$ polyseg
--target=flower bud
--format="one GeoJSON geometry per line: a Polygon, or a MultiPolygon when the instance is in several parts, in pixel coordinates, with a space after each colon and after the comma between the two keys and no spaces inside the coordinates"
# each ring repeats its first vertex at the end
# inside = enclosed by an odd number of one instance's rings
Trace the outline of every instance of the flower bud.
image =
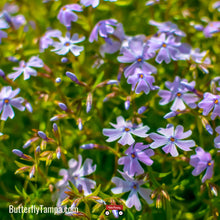
{"type": "Polygon", "coordinates": [[[67,63],[69,61],[68,58],[64,57],[62,57],[61,60],[62,63],[67,63]]]}
{"type": "Polygon", "coordinates": [[[145,112],[147,108],[146,106],[141,106],[138,110],[137,112],[139,113],[137,114],[141,114],[145,112]]]}
{"type": "Polygon", "coordinates": [[[92,95],[90,92],[87,97],[86,106],[86,111],[87,113],[90,112],[90,111],[92,107],[92,95]]]}
{"type": "Polygon", "coordinates": [[[56,78],[55,82],[57,83],[61,83],[61,81],[62,81],[60,77],[56,78]]]}
{"type": "Polygon", "coordinates": [[[78,118],[77,122],[78,126],[78,129],[81,130],[83,129],[83,126],[81,118],[78,118]]]}
{"type": "Polygon", "coordinates": [[[70,79],[76,83],[79,83],[79,81],[75,74],[72,73],[68,71],[66,72],[66,76],[70,78],[70,79]]]}
{"type": "Polygon", "coordinates": [[[80,146],[80,148],[86,150],[93,149],[95,146],[96,145],[91,143],[89,144],[85,144],[80,146]]]}
{"type": "Polygon", "coordinates": [[[44,140],[48,140],[48,139],[46,135],[43,131],[38,131],[38,133],[39,137],[40,137],[44,140]]]}
{"type": "Polygon", "coordinates": [[[63,103],[60,103],[58,104],[60,108],[64,111],[67,111],[68,110],[67,106],[63,103]]]}

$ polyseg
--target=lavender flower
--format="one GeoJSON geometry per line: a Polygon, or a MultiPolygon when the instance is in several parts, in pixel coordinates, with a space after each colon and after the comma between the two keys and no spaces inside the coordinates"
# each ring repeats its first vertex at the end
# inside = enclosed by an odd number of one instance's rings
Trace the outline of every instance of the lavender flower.
{"type": "Polygon", "coordinates": [[[112,181],[115,185],[116,183],[116,187],[111,189],[111,190],[114,194],[118,194],[126,192],[130,192],[126,201],[126,206],[129,208],[135,206],[136,210],[140,211],[142,208],[138,195],[139,193],[143,199],[149,204],[152,204],[153,202],[150,197],[151,191],[151,190],[140,186],[144,184],[144,181],[142,180],[137,180],[125,173],[119,171],[119,172],[122,176],[124,179],[124,180],[118,177],[114,177],[113,176],[112,181]]]}
{"type": "Polygon", "coordinates": [[[128,42],[128,47],[122,47],[121,52],[123,55],[117,58],[119,62],[124,63],[132,63],[131,65],[126,68],[124,74],[126,78],[131,75],[134,74],[135,69],[137,68],[141,68],[144,73],[155,73],[158,71],[157,70],[154,66],[144,61],[153,57],[156,54],[153,52],[149,52],[148,47],[141,39],[134,39],[136,38],[132,39],[128,42]]]}
{"type": "Polygon", "coordinates": [[[86,7],[90,6],[90,5],[94,8],[98,6],[99,4],[99,0],[80,0],[80,3],[86,7]]]}
{"type": "Polygon", "coordinates": [[[176,148],[176,146],[183,150],[184,151],[188,151],[192,150],[190,148],[194,146],[195,146],[195,142],[192,140],[181,140],[189,137],[192,133],[192,131],[190,130],[183,132],[184,129],[183,126],[179,125],[177,126],[175,130],[174,131],[174,127],[172,124],[168,124],[166,128],[160,128],[156,131],[161,134],[160,135],[156,133],[152,133],[149,135],[151,139],[153,139],[154,142],[149,146],[154,149],[159,147],[165,145],[162,149],[167,154],[169,153],[174,157],[178,156],[179,154],[176,148]]]}
{"type": "Polygon", "coordinates": [[[149,127],[147,126],[143,126],[143,124],[142,123],[138,125],[134,124],[130,121],[125,121],[123,117],[122,116],[118,116],[120,117],[117,117],[117,124],[109,123],[115,128],[113,129],[103,129],[103,133],[104,135],[110,137],[105,141],[110,142],[114,141],[116,140],[120,138],[121,139],[117,142],[123,145],[129,144],[130,145],[134,143],[135,141],[131,134],[135,135],[139,137],[143,137],[143,138],[148,136],[149,135],[145,133],[149,130],[149,127]]]}
{"type": "Polygon", "coordinates": [[[124,165],[124,166],[123,170],[131,176],[142,174],[144,173],[144,169],[142,167],[139,162],[140,161],[149,166],[151,166],[153,162],[154,161],[149,158],[154,155],[154,151],[152,149],[148,149],[149,147],[149,145],[143,145],[143,143],[136,143],[134,146],[134,144],[129,147],[125,152],[125,153],[127,156],[120,157],[117,164],[124,165]]]}
{"type": "Polygon", "coordinates": [[[207,53],[207,51],[200,52],[200,49],[198,48],[195,49],[191,49],[189,53],[184,53],[186,54],[181,53],[177,56],[179,60],[190,60],[194,62],[203,72],[207,74],[208,73],[209,73],[208,69],[207,68],[209,65],[210,67],[211,61],[209,57],[206,57],[207,53]]]}
{"type": "Polygon", "coordinates": [[[45,35],[41,37],[40,42],[40,48],[42,52],[46,49],[51,45],[53,45],[54,41],[52,38],[54,37],[58,38],[61,37],[62,33],[58,30],[50,30],[48,31],[44,34],[45,35]]]}
{"type": "Polygon", "coordinates": [[[91,33],[89,38],[89,42],[98,41],[98,33],[102,38],[107,39],[109,34],[113,34],[114,32],[114,28],[111,26],[116,26],[117,24],[117,20],[113,19],[109,19],[105,20],[102,20],[97,23],[93,29],[91,33]]]}
{"type": "Polygon", "coordinates": [[[214,22],[209,22],[209,24],[204,28],[203,32],[205,36],[205,37],[209,38],[213,36],[213,34],[220,32],[220,21],[212,21],[214,22]]]}
{"type": "Polygon", "coordinates": [[[69,160],[68,164],[69,166],[69,170],[63,169],[60,170],[59,175],[63,176],[63,179],[59,181],[56,185],[59,190],[59,197],[57,203],[57,207],[61,206],[61,203],[64,198],[65,200],[66,195],[63,191],[68,191],[66,187],[70,187],[68,181],[70,181],[78,188],[82,187],[83,190],[85,195],[88,195],[92,193],[91,189],[95,188],[96,182],[92,180],[85,177],[86,176],[92,174],[96,169],[96,165],[92,166],[92,162],[94,162],[90,159],[86,159],[83,165],[82,164],[82,156],[78,154],[78,162],[74,159],[69,160]]]}
{"type": "Polygon", "coordinates": [[[204,183],[206,180],[211,178],[213,174],[214,161],[212,160],[211,155],[210,153],[204,151],[201,147],[197,147],[196,150],[196,155],[192,155],[190,158],[190,166],[191,164],[194,168],[192,175],[196,176],[198,175],[206,169],[205,175],[204,175],[202,179],[202,183],[204,183]]]}
{"type": "Polygon", "coordinates": [[[213,111],[211,115],[211,119],[213,120],[218,116],[220,116],[220,96],[218,95],[214,95],[208,92],[204,93],[204,98],[198,105],[198,107],[203,109],[203,115],[207,116],[212,109],[213,109],[213,111]]]}
{"type": "Polygon", "coordinates": [[[159,30],[160,33],[166,33],[167,35],[174,34],[178,36],[183,37],[187,35],[182,31],[178,29],[177,25],[169,21],[167,22],[158,22],[151,20],[149,22],[151,25],[156,26],[159,30]]]}
{"type": "Polygon", "coordinates": [[[127,82],[127,83],[132,85],[132,91],[136,90],[135,91],[135,93],[138,94],[142,92],[142,91],[146,94],[147,94],[151,91],[149,90],[155,90],[159,88],[159,87],[153,85],[153,84],[155,81],[154,77],[150,74],[149,73],[145,73],[142,69],[138,68],[136,68],[134,74],[128,77],[127,82]]]}
{"type": "Polygon", "coordinates": [[[166,35],[167,34],[163,33],[158,37],[153,37],[148,41],[149,49],[148,51],[149,53],[156,52],[158,49],[159,51],[157,55],[156,60],[157,63],[162,63],[164,60],[166,63],[170,63],[171,61],[171,59],[176,60],[178,59],[177,56],[179,53],[178,47],[179,47],[181,43],[176,41],[175,37],[173,35],[169,35],[166,39],[166,35]]]}
{"type": "Polygon", "coordinates": [[[214,139],[214,143],[216,148],[220,149],[220,126],[217,126],[215,130],[218,134],[218,136],[214,139]]]}
{"type": "Polygon", "coordinates": [[[10,86],[6,86],[1,89],[0,96],[0,114],[2,111],[1,120],[2,120],[6,121],[9,116],[12,119],[15,115],[12,106],[16,108],[21,111],[24,111],[25,109],[25,107],[21,105],[24,101],[25,100],[21,97],[14,98],[20,91],[20,89],[19,88],[13,91],[11,87],[10,86]]]}
{"type": "Polygon", "coordinates": [[[0,19],[0,44],[2,39],[3,38],[7,38],[7,34],[4,30],[3,32],[2,29],[7,29],[9,27],[7,23],[8,22],[6,22],[2,19],[0,19]]]}
{"type": "Polygon", "coordinates": [[[85,47],[76,45],[76,43],[78,43],[84,41],[85,37],[83,37],[79,38],[78,34],[74,34],[71,39],[71,37],[69,32],[67,32],[65,37],[59,37],[60,42],[54,42],[53,46],[56,47],[51,51],[53,51],[59,55],[63,55],[67,54],[70,50],[75,56],[79,56],[80,54],[84,49],[84,48],[85,47]]]}
{"type": "Polygon", "coordinates": [[[213,8],[218,10],[220,13],[220,1],[215,2],[212,6],[213,8]]]}
{"type": "Polygon", "coordinates": [[[105,53],[112,54],[119,50],[121,47],[122,42],[125,38],[125,34],[124,32],[123,25],[120,23],[119,22],[116,26],[116,28],[113,33],[108,35],[108,38],[104,38],[105,40],[105,44],[101,46],[100,51],[100,53],[103,57],[105,53]]]}
{"type": "Polygon", "coordinates": [[[165,82],[165,86],[171,91],[165,90],[160,90],[158,94],[162,99],[159,101],[160,105],[164,105],[170,103],[168,102],[174,101],[171,107],[171,110],[174,111],[180,110],[181,111],[186,109],[186,104],[191,108],[196,108],[196,106],[197,106],[195,102],[199,100],[198,96],[196,94],[192,93],[189,92],[189,88],[194,91],[195,82],[193,81],[189,83],[184,79],[180,79],[177,75],[173,83],[169,82],[170,81],[165,82]]]}
{"type": "Polygon", "coordinates": [[[38,57],[37,56],[32,56],[26,64],[25,61],[22,60],[19,64],[19,67],[15,67],[12,69],[16,71],[15,72],[8,75],[8,78],[15,80],[16,79],[23,73],[24,75],[24,80],[26,80],[30,78],[30,76],[37,76],[37,71],[31,67],[34,67],[39,68],[44,66],[44,64],[42,60],[38,57]]]}
{"type": "Polygon", "coordinates": [[[71,22],[73,22],[77,21],[78,17],[73,11],[75,11],[79,12],[83,11],[82,7],[78,4],[68,4],[70,5],[66,5],[61,8],[59,12],[57,17],[61,23],[65,25],[67,28],[71,26],[71,22]]]}
{"type": "Polygon", "coordinates": [[[147,1],[145,5],[148,6],[155,5],[155,4],[160,2],[160,0],[151,0],[147,1]]]}

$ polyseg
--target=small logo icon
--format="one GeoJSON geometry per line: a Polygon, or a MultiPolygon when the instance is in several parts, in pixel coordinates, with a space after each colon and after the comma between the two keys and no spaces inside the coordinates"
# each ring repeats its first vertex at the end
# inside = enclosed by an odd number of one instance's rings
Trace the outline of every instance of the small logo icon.
{"type": "Polygon", "coordinates": [[[104,212],[106,216],[109,216],[110,214],[110,209],[112,211],[116,211],[116,214],[115,212],[112,214],[116,215],[115,214],[119,216],[123,216],[124,215],[123,206],[124,205],[106,205],[106,209],[105,212],[104,212]]]}

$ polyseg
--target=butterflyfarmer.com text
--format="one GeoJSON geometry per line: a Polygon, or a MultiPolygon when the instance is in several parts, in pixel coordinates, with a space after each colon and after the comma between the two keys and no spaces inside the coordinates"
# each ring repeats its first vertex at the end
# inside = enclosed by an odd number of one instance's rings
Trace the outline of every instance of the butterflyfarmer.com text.
{"type": "Polygon", "coordinates": [[[46,213],[55,214],[59,214],[71,212],[78,212],[78,207],[69,208],[67,207],[46,207],[43,205],[38,205],[40,206],[33,205],[29,207],[24,206],[14,207],[13,205],[9,205],[9,212],[10,214],[15,213],[23,213],[27,214],[30,213],[38,215],[39,213],[48,214],[46,213]]]}

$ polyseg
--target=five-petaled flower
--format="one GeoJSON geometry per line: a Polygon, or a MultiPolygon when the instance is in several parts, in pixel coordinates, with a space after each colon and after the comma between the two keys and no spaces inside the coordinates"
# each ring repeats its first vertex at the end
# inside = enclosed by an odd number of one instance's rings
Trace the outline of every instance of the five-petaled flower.
{"type": "Polygon", "coordinates": [[[119,62],[124,63],[133,63],[125,69],[124,74],[126,78],[131,75],[134,74],[136,68],[141,68],[144,73],[156,73],[157,71],[157,69],[152,65],[144,61],[156,56],[154,52],[149,52],[148,47],[148,45],[144,43],[141,39],[137,39],[136,38],[129,40],[128,45],[129,46],[123,47],[122,47],[121,51],[122,55],[117,58],[119,62]]]}
{"type": "Polygon", "coordinates": [[[136,90],[135,91],[135,93],[138,94],[143,91],[146,95],[147,94],[151,91],[149,90],[155,90],[159,88],[159,87],[153,85],[153,84],[155,81],[154,77],[150,74],[145,72],[138,68],[137,68],[134,73],[133,75],[129,76],[127,80],[128,84],[132,84],[132,91],[136,90]]]}
{"type": "Polygon", "coordinates": [[[76,45],[76,43],[77,43],[81,42],[85,40],[85,38],[84,36],[80,38],[79,38],[78,34],[75,33],[71,38],[71,36],[69,32],[67,32],[65,37],[59,37],[60,42],[54,42],[53,45],[55,48],[51,51],[53,51],[59,55],[64,55],[68,53],[70,50],[75,56],[79,56],[80,54],[84,49],[84,48],[85,47],[76,45]]]}
{"type": "Polygon", "coordinates": [[[137,143],[132,145],[125,151],[125,153],[127,156],[120,157],[117,164],[124,165],[124,166],[123,170],[131,176],[142,174],[144,173],[144,169],[142,167],[139,162],[140,161],[145,164],[149,166],[151,166],[153,162],[153,161],[150,157],[154,155],[154,151],[151,149],[149,149],[149,145],[143,145],[143,143],[137,143]]]}
{"type": "Polygon", "coordinates": [[[12,69],[16,71],[15,72],[8,75],[8,78],[15,80],[16,79],[23,73],[24,75],[24,80],[26,80],[30,78],[30,76],[37,76],[37,71],[31,67],[39,68],[44,66],[44,64],[42,60],[38,57],[37,56],[32,56],[26,64],[25,61],[22,60],[19,64],[19,67],[15,67],[12,69]]]}
{"type": "Polygon", "coordinates": [[[152,201],[150,197],[151,191],[151,190],[140,186],[146,183],[142,180],[138,180],[130,176],[126,173],[124,173],[120,171],[118,171],[122,176],[124,179],[124,180],[118,177],[114,177],[113,176],[112,181],[115,185],[116,183],[116,187],[111,189],[111,190],[114,194],[118,194],[128,192],[130,192],[126,201],[126,206],[129,208],[135,206],[136,210],[140,211],[142,207],[139,199],[138,194],[139,193],[144,200],[149,204],[153,203],[153,199],[152,201]]]}
{"type": "Polygon", "coordinates": [[[97,23],[93,29],[91,33],[89,38],[89,42],[98,41],[98,33],[102,38],[107,39],[108,39],[109,35],[114,33],[115,29],[111,26],[116,26],[117,24],[117,20],[113,19],[108,19],[106,20],[102,20],[97,23]]]}
{"type": "Polygon", "coordinates": [[[7,87],[3,87],[0,92],[0,114],[2,111],[1,120],[7,120],[8,117],[13,118],[15,114],[12,108],[12,106],[16,108],[21,111],[24,111],[25,109],[25,107],[21,104],[25,101],[24,100],[22,97],[18,97],[14,98],[20,91],[20,90],[18,87],[14,92],[10,86],[5,86],[7,87]]]}
{"type": "Polygon", "coordinates": [[[77,21],[78,17],[73,11],[81,12],[83,11],[82,7],[78,4],[68,4],[70,5],[66,5],[61,8],[59,12],[57,17],[61,23],[65,25],[67,28],[71,26],[71,22],[73,22],[77,21]]]}
{"type": "Polygon", "coordinates": [[[191,108],[196,108],[197,104],[194,102],[197,102],[199,100],[198,96],[194,93],[188,91],[193,91],[195,86],[195,82],[193,81],[189,83],[185,79],[181,79],[177,76],[176,75],[174,82],[168,82],[170,81],[165,82],[165,86],[170,90],[160,90],[158,94],[162,99],[159,101],[160,105],[164,105],[169,103],[169,102],[173,101],[173,103],[170,109],[173,111],[181,111],[186,109],[186,104],[191,108]]]}
{"type": "Polygon", "coordinates": [[[120,138],[121,139],[117,142],[123,145],[127,145],[126,144],[130,145],[134,143],[135,141],[131,134],[135,135],[136,136],[145,138],[149,135],[145,133],[149,130],[149,127],[147,126],[143,126],[143,124],[142,123],[138,125],[134,124],[130,121],[125,121],[123,117],[122,116],[118,116],[120,117],[117,117],[117,124],[109,123],[115,128],[113,129],[103,129],[103,133],[104,135],[110,137],[105,141],[110,142],[114,141],[116,140],[120,138]]]}
{"type": "Polygon", "coordinates": [[[174,127],[172,124],[168,124],[166,128],[160,128],[156,131],[160,134],[155,133],[151,133],[149,136],[154,142],[150,144],[150,147],[154,149],[159,147],[164,146],[162,149],[167,154],[169,153],[174,157],[178,156],[179,154],[177,150],[176,146],[184,151],[191,151],[191,149],[190,148],[195,146],[195,142],[192,140],[181,140],[187,138],[192,134],[192,131],[190,130],[183,132],[184,130],[183,126],[179,125],[177,126],[175,130],[174,131],[174,127]]]}
{"type": "Polygon", "coordinates": [[[91,189],[95,188],[96,182],[93,180],[89,179],[85,177],[93,173],[96,169],[96,165],[92,166],[92,160],[87,158],[82,166],[82,156],[78,154],[78,161],[74,159],[69,160],[68,164],[69,166],[69,170],[63,169],[60,170],[59,175],[63,176],[63,179],[59,181],[56,185],[56,186],[59,190],[59,197],[57,202],[57,206],[60,206],[63,199],[67,196],[64,192],[69,190],[66,187],[70,186],[69,185],[68,181],[72,182],[79,190],[83,190],[85,195],[88,195],[92,193],[91,189]]]}
{"type": "Polygon", "coordinates": [[[202,183],[206,182],[204,181],[211,178],[213,174],[214,161],[212,160],[211,155],[210,153],[204,151],[203,148],[199,147],[197,147],[196,150],[196,155],[192,155],[190,158],[190,166],[191,164],[194,168],[193,172],[191,173],[195,176],[199,175],[202,172],[206,169],[205,175],[204,175],[202,179],[202,183]]]}
{"type": "Polygon", "coordinates": [[[167,38],[165,33],[163,33],[158,37],[152,37],[148,42],[149,49],[149,53],[156,52],[158,49],[159,51],[156,57],[156,62],[158,63],[162,63],[164,60],[167,64],[171,62],[171,58],[173,60],[178,60],[178,57],[177,57],[180,52],[179,52],[178,48],[181,44],[181,43],[176,41],[175,37],[173,35],[169,35],[167,38]]]}
{"type": "Polygon", "coordinates": [[[204,94],[204,98],[198,105],[199,108],[203,109],[203,115],[207,116],[212,109],[213,109],[213,111],[211,115],[211,119],[213,120],[218,116],[220,116],[220,95],[215,95],[208,92],[207,92],[205,93],[204,94]]]}

